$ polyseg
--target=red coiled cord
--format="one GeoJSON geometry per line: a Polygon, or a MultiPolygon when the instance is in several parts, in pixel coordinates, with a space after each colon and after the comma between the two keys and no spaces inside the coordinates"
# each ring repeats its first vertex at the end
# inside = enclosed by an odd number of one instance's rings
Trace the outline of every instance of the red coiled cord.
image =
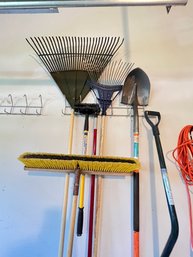
{"type": "Polygon", "coordinates": [[[191,134],[193,131],[193,125],[186,125],[181,131],[179,135],[178,140],[177,146],[173,151],[173,157],[177,163],[180,169],[183,179],[185,183],[187,193],[189,210],[190,230],[190,238],[192,250],[193,248],[193,228],[192,213],[191,198],[189,188],[189,186],[193,185],[193,139],[191,134]]]}

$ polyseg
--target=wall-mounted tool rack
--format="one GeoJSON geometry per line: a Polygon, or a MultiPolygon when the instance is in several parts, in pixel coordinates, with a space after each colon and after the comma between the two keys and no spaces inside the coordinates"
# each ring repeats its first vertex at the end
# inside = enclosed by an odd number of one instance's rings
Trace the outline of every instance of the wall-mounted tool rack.
{"type": "Polygon", "coordinates": [[[21,97],[15,97],[11,94],[10,94],[6,97],[0,98],[0,115],[41,115],[42,113],[43,107],[43,103],[42,96],[40,95],[36,98],[30,98],[25,94],[21,97]]]}

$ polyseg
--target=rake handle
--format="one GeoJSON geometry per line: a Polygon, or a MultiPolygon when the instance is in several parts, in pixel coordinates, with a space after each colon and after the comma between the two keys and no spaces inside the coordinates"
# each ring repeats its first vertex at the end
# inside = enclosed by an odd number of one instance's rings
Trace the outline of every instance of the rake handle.
{"type": "Polygon", "coordinates": [[[179,232],[179,228],[177,216],[174,203],[171,189],[168,175],[166,166],[163,152],[160,138],[159,133],[158,124],[160,123],[161,117],[160,113],[159,112],[149,111],[145,111],[145,116],[146,120],[150,125],[152,128],[153,133],[155,140],[161,171],[162,179],[164,187],[165,195],[166,195],[167,203],[169,211],[171,224],[171,231],[168,239],[161,255],[161,257],[169,257],[176,242],[178,237],[179,232]],[[153,122],[150,117],[157,118],[157,122],[153,123],[153,122]]]}
{"type": "MultiPolygon", "coordinates": [[[[94,209],[95,191],[95,175],[91,175],[90,195],[90,204],[89,221],[89,225],[88,242],[88,248],[87,257],[92,257],[92,253],[93,235],[93,227],[94,213],[94,209]]],[[[95,129],[94,127],[93,136],[93,155],[96,155],[97,139],[97,123],[95,129]]]]}
{"type": "MultiPolygon", "coordinates": [[[[63,257],[64,247],[65,236],[66,220],[67,213],[68,197],[69,185],[70,175],[67,173],[66,175],[64,188],[63,205],[62,212],[60,237],[59,248],[58,253],[58,257],[63,257]]],[[[70,119],[69,139],[68,148],[68,153],[71,154],[72,152],[73,137],[74,119],[74,111],[72,111],[70,119]]],[[[73,237],[71,240],[73,241],[73,237]]]]}

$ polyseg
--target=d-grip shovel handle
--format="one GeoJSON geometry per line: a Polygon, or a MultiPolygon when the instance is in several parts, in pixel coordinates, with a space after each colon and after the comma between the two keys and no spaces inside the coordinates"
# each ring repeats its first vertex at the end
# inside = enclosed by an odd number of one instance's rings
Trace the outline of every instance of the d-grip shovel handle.
{"type": "Polygon", "coordinates": [[[155,111],[145,111],[144,114],[146,121],[148,122],[152,129],[156,144],[158,155],[159,160],[161,168],[165,168],[166,170],[166,166],[163,152],[160,139],[159,136],[160,135],[158,127],[159,123],[160,123],[161,117],[160,113],[155,111]],[[153,118],[158,118],[153,122],[152,120],[153,118]]]}
{"type": "Polygon", "coordinates": [[[158,126],[160,122],[161,118],[161,116],[159,112],[153,111],[145,111],[144,113],[146,120],[152,128],[154,137],[155,135],[159,135],[159,131],[158,126]],[[150,118],[150,116],[153,118],[157,118],[157,122],[154,123],[150,118]]]}

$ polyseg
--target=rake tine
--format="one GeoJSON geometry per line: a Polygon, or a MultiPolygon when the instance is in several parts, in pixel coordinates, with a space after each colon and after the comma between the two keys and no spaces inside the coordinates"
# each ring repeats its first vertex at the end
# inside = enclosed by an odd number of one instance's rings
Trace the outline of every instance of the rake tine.
{"type": "Polygon", "coordinates": [[[75,59],[74,44],[74,37],[70,37],[70,39],[71,51],[70,51],[72,55],[71,56],[72,65],[71,69],[73,69],[74,71],[75,67],[75,61],[74,63],[75,59]]]}
{"type": "Polygon", "coordinates": [[[110,86],[114,80],[115,85],[116,83],[117,85],[117,78],[116,80],[117,76],[117,68],[116,70],[117,62],[115,61],[113,63],[112,61],[112,66],[110,63],[109,65],[109,77],[107,77],[107,81],[110,81],[110,86]]]}
{"type": "Polygon", "coordinates": [[[77,57],[77,51],[78,53],[77,48],[77,37],[74,37],[74,49],[75,53],[74,57],[75,61],[75,70],[78,70],[78,66],[77,57]]]}
{"type": "Polygon", "coordinates": [[[85,66],[85,60],[86,56],[85,55],[85,43],[86,39],[84,36],[82,39],[81,55],[81,59],[82,63],[81,61],[81,67],[84,68],[85,66]]]}
{"type": "Polygon", "coordinates": [[[124,40],[123,38],[121,42],[118,41],[120,41],[120,37],[116,38],[111,37],[111,42],[109,46],[110,48],[109,53],[110,51],[111,57],[109,58],[112,58],[119,49],[123,43],[124,41],[124,40]]]}
{"type": "Polygon", "coordinates": [[[103,62],[101,68],[103,70],[109,62],[111,58],[111,51],[110,51],[111,49],[109,47],[109,37],[104,37],[106,38],[102,38],[101,54],[101,58],[103,58],[103,62]]]}
{"type": "Polygon", "coordinates": [[[93,42],[94,44],[94,51],[93,58],[95,59],[93,63],[94,65],[94,69],[99,69],[99,59],[100,53],[99,55],[100,49],[100,44],[101,38],[95,38],[95,42],[93,42]]]}
{"type": "Polygon", "coordinates": [[[79,67],[81,71],[82,68],[83,70],[85,65],[84,64],[84,59],[85,57],[83,53],[84,53],[84,45],[85,37],[80,37],[79,40],[80,44],[79,49],[79,58],[80,62],[79,67]]]}
{"type": "Polygon", "coordinates": [[[59,41],[58,43],[57,37],[53,37],[51,38],[54,46],[56,50],[57,55],[56,55],[59,68],[59,71],[63,70],[62,69],[61,54],[59,46],[59,41]]]}
{"type": "Polygon", "coordinates": [[[73,37],[74,41],[73,39],[74,43],[73,41],[74,55],[74,65],[75,63],[74,69],[77,70],[78,70],[77,67],[77,63],[78,65],[77,60],[77,38],[75,37],[73,37]]]}
{"type": "Polygon", "coordinates": [[[48,58],[51,63],[52,71],[53,72],[57,70],[57,67],[54,61],[53,60],[52,55],[50,49],[50,43],[49,45],[47,37],[43,38],[45,37],[42,37],[42,46],[43,46],[45,51],[48,58]]]}
{"type": "Polygon", "coordinates": [[[98,40],[97,45],[96,43],[97,47],[97,53],[96,52],[97,56],[97,65],[98,70],[103,70],[106,65],[105,61],[104,63],[105,58],[103,57],[105,57],[104,52],[106,38],[107,37],[103,38],[99,37],[101,38],[95,39],[98,40]],[[100,51],[100,54],[97,54],[99,53],[100,51]]]}
{"type": "Polygon", "coordinates": [[[58,37],[60,42],[62,57],[62,70],[65,70],[66,56],[64,49],[63,41],[61,37],[58,37]]]}
{"type": "Polygon", "coordinates": [[[46,54],[45,54],[43,49],[42,48],[40,39],[35,37],[33,42],[34,42],[35,45],[38,50],[39,48],[40,53],[39,57],[45,61],[48,65],[48,70],[49,72],[52,68],[51,65],[49,61],[49,59],[47,59],[46,54]],[[36,44],[35,42],[36,40],[36,44]]]}
{"type": "Polygon", "coordinates": [[[116,55],[115,54],[119,49],[123,43],[124,41],[124,39],[122,39],[122,40],[119,44],[120,38],[119,36],[118,38],[114,38],[114,43],[113,47],[114,46],[112,49],[112,55],[116,55]],[[117,42],[115,42],[116,41],[117,39],[117,42]]]}
{"type": "Polygon", "coordinates": [[[124,68],[122,74],[122,78],[121,79],[122,81],[121,82],[123,83],[127,76],[134,64],[132,63],[127,63],[124,68]]]}
{"type": "Polygon", "coordinates": [[[68,48],[69,60],[70,66],[69,64],[70,70],[74,69],[71,67],[73,67],[72,63],[73,65],[73,59],[72,61],[73,56],[72,47],[71,41],[71,37],[68,37],[68,48]]]}
{"type": "Polygon", "coordinates": [[[101,65],[100,69],[103,70],[109,62],[112,57],[111,54],[111,49],[109,44],[109,40],[110,38],[108,37],[104,37],[106,38],[102,38],[101,43],[101,55],[99,60],[101,61],[101,57],[103,59],[102,66],[101,65]]]}
{"type": "Polygon", "coordinates": [[[59,70],[59,68],[57,60],[57,53],[52,42],[52,38],[49,36],[50,37],[46,37],[47,43],[48,41],[48,47],[49,45],[48,50],[50,51],[50,55],[52,60],[55,64],[56,69],[54,70],[57,71],[59,70]]]}
{"type": "Polygon", "coordinates": [[[80,51],[80,69],[83,69],[84,71],[85,67],[85,53],[84,55],[85,51],[84,53],[85,43],[85,39],[86,41],[85,37],[80,37],[80,43],[81,41],[80,45],[80,49],[79,47],[80,51]]]}
{"type": "Polygon", "coordinates": [[[64,37],[64,43],[66,55],[66,67],[68,71],[70,68],[69,51],[68,53],[69,49],[68,44],[68,37],[64,37]]]}
{"type": "Polygon", "coordinates": [[[91,59],[91,55],[89,55],[89,52],[92,53],[92,49],[91,51],[92,48],[90,48],[91,44],[91,40],[92,41],[90,37],[85,37],[84,40],[84,45],[83,52],[84,58],[83,62],[84,68],[89,69],[90,65],[90,63],[92,63],[91,59]]]}
{"type": "Polygon", "coordinates": [[[121,83],[122,79],[121,80],[122,76],[122,73],[124,65],[124,64],[121,59],[118,64],[118,62],[115,62],[114,69],[115,71],[113,73],[114,75],[113,80],[115,81],[114,83],[118,85],[119,84],[121,83]]]}
{"type": "Polygon", "coordinates": [[[36,47],[32,38],[30,38],[32,42],[32,43],[26,38],[27,43],[28,43],[37,55],[40,59],[41,61],[45,66],[48,71],[49,71],[49,66],[45,60],[44,60],[40,54],[38,49],[36,49],[36,47]],[[32,45],[33,42],[34,45],[32,45]]]}
{"type": "Polygon", "coordinates": [[[65,70],[68,70],[69,68],[69,64],[68,51],[66,47],[67,45],[67,37],[62,37],[63,45],[63,47],[65,55],[66,62],[65,63],[65,70]]]}
{"type": "Polygon", "coordinates": [[[95,47],[94,42],[95,38],[87,37],[87,41],[86,39],[87,44],[85,44],[89,46],[86,50],[87,65],[86,65],[88,70],[90,70],[92,65],[93,67],[94,65],[94,63],[95,61],[93,57],[94,57],[94,49],[95,47]]]}
{"type": "Polygon", "coordinates": [[[60,59],[60,69],[61,71],[64,70],[63,59],[63,55],[61,43],[60,37],[56,37],[57,44],[58,46],[58,50],[60,54],[59,53],[60,59]]]}
{"type": "Polygon", "coordinates": [[[58,61],[59,57],[59,55],[55,44],[54,39],[53,37],[49,37],[49,41],[52,48],[52,52],[51,50],[53,59],[55,61],[57,69],[57,71],[60,71],[59,59],[58,61]]]}
{"type": "Polygon", "coordinates": [[[40,37],[35,38],[37,37],[34,38],[37,44],[36,43],[36,47],[38,44],[39,50],[40,48],[40,53],[43,59],[47,61],[49,65],[49,71],[51,71],[53,69],[52,64],[50,61],[49,57],[46,52],[44,48],[44,46],[42,42],[40,37]]]}
{"type": "Polygon", "coordinates": [[[71,57],[72,65],[72,70],[76,69],[75,68],[75,57],[74,46],[74,42],[73,44],[74,40],[74,37],[71,37],[70,39],[71,51],[71,55],[72,53],[71,57]]]}
{"type": "MultiPolygon", "coordinates": [[[[70,66],[71,65],[70,61],[69,46],[69,37],[63,37],[64,49],[65,49],[66,57],[66,70],[70,70],[71,69],[70,66]]],[[[67,85],[66,89],[68,90],[69,95],[71,95],[70,86],[68,85],[68,81],[66,81],[66,85],[67,85]]],[[[75,96],[70,96],[73,97],[75,96]]]]}
{"type": "Polygon", "coordinates": [[[81,70],[81,56],[80,54],[81,50],[80,52],[81,47],[81,43],[80,38],[79,36],[77,39],[77,69],[80,70],[81,70]]]}

